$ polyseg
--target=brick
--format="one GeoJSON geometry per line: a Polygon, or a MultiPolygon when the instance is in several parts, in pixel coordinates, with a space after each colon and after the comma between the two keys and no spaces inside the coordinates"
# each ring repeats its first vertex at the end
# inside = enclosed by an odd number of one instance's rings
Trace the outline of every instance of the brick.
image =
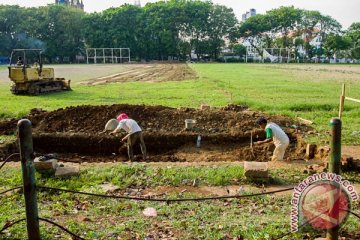
{"type": "Polygon", "coordinates": [[[268,166],[267,162],[251,162],[245,161],[244,164],[245,173],[244,173],[247,178],[258,179],[262,179],[267,180],[269,177],[268,170],[268,166]]]}
{"type": "Polygon", "coordinates": [[[62,166],[64,167],[59,167],[56,169],[55,176],[61,178],[68,178],[74,176],[78,176],[80,172],[80,170],[79,166],[62,166]]]}
{"type": "Polygon", "coordinates": [[[34,161],[34,166],[36,170],[37,171],[42,173],[45,172],[51,173],[55,172],[55,171],[58,166],[58,164],[57,159],[51,159],[44,161],[40,161],[39,158],[35,158],[34,161]]]}
{"type": "Polygon", "coordinates": [[[305,159],[313,159],[315,156],[317,146],[314,144],[307,144],[306,149],[305,159]]]}

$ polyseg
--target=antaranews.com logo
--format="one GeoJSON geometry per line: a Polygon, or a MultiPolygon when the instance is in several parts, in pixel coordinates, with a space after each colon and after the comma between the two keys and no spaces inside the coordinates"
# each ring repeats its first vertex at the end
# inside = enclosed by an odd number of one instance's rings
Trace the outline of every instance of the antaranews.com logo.
{"type": "Polygon", "coordinates": [[[291,232],[298,232],[300,224],[308,223],[317,229],[330,229],[340,225],[345,222],[351,210],[351,202],[359,199],[358,195],[354,188],[349,181],[345,180],[343,181],[341,176],[334,173],[321,173],[310,176],[301,182],[298,186],[294,188],[294,192],[292,196],[291,205],[291,232]]]}

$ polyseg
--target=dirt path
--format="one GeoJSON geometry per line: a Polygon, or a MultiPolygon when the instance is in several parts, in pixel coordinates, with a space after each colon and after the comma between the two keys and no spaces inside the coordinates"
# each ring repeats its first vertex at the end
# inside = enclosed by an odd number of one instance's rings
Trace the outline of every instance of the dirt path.
{"type": "Polygon", "coordinates": [[[341,151],[342,149],[342,154],[351,156],[355,159],[360,159],[360,146],[344,146],[343,144],[341,151]]]}

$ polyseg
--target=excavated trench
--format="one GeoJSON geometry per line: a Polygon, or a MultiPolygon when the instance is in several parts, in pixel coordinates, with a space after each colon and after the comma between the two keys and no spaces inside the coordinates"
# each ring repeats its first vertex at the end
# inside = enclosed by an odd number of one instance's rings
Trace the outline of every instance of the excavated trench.
{"type": "MultiPolygon", "coordinates": [[[[51,112],[45,112],[39,109],[33,109],[28,117],[33,123],[33,137],[34,151],[41,154],[52,153],[66,154],[70,158],[74,156],[85,155],[94,157],[86,157],[92,161],[114,161],[114,156],[120,157],[125,161],[127,155],[126,144],[121,143],[120,138],[126,134],[122,133],[117,136],[111,136],[105,133],[101,133],[107,121],[121,112],[126,112],[129,116],[138,121],[144,132],[144,138],[148,152],[152,160],[161,161],[171,160],[176,161],[237,161],[248,160],[267,161],[272,154],[273,146],[269,145],[256,145],[250,148],[250,133],[253,132],[254,142],[265,137],[263,131],[255,128],[255,122],[258,116],[265,116],[265,114],[252,111],[242,106],[230,105],[220,109],[213,109],[201,110],[186,108],[177,109],[159,106],[150,106],[113,105],[109,106],[86,106],[72,107],[51,112]],[[197,120],[196,126],[191,130],[185,130],[184,120],[189,118],[197,120]],[[201,135],[201,148],[196,147],[197,135],[201,135]]],[[[302,158],[305,151],[305,144],[302,138],[302,130],[290,128],[298,124],[287,118],[281,117],[267,117],[283,126],[291,141],[290,146],[285,157],[295,159],[302,158]]],[[[16,120],[0,122],[0,135],[11,135],[16,133],[16,120]]],[[[0,146],[0,157],[4,158],[8,154],[17,151],[16,143],[9,143],[5,146],[0,146]]],[[[134,154],[141,154],[140,149],[137,145],[134,150],[134,154]]]]}
{"type": "MultiPolygon", "coordinates": [[[[107,155],[120,152],[125,154],[126,144],[120,141],[120,137],[98,136],[93,136],[85,134],[81,135],[56,134],[42,133],[33,135],[34,149],[41,152],[50,152],[52,151],[62,153],[62,152],[71,153],[78,153],[90,155],[98,154],[107,155]]],[[[170,134],[168,135],[164,134],[160,135],[148,134],[144,133],[144,137],[146,144],[149,153],[156,154],[161,154],[174,151],[186,145],[190,145],[192,142],[195,147],[197,134],[170,134]]],[[[228,136],[224,134],[211,134],[213,135],[202,136],[202,145],[224,145],[231,146],[237,144],[240,146],[249,143],[249,138],[242,136],[228,136]]]]}

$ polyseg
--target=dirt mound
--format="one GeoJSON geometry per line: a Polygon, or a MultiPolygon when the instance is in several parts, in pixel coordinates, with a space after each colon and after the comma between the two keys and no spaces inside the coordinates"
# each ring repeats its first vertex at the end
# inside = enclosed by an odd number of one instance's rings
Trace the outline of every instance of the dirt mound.
{"type": "MultiPolygon", "coordinates": [[[[284,117],[269,117],[262,113],[254,112],[243,106],[233,105],[226,106],[220,109],[213,109],[201,110],[189,108],[173,108],[161,106],[129,105],[109,105],[104,106],[85,106],[71,107],[50,112],[45,112],[41,110],[33,111],[29,117],[33,124],[34,150],[41,152],[76,153],[87,155],[120,155],[126,158],[126,148],[119,140],[124,133],[116,137],[110,136],[106,133],[101,133],[107,121],[123,111],[138,122],[144,132],[145,141],[149,152],[159,160],[180,161],[223,161],[253,160],[264,161],[270,158],[272,151],[269,145],[255,146],[250,150],[250,136],[252,131],[254,141],[264,137],[263,131],[256,128],[255,122],[258,116],[265,116],[282,126],[288,134],[292,142],[290,156],[294,158],[303,152],[298,150],[299,146],[304,147],[296,134],[297,130],[291,128],[295,123],[291,119],[284,117]],[[192,130],[185,129],[185,119],[193,119],[197,122],[192,130]],[[198,135],[202,136],[201,148],[196,148],[195,143],[198,135]]],[[[0,123],[0,135],[10,135],[15,133],[17,120],[0,123]]],[[[135,153],[139,153],[139,149],[135,149],[135,153]]]]}

